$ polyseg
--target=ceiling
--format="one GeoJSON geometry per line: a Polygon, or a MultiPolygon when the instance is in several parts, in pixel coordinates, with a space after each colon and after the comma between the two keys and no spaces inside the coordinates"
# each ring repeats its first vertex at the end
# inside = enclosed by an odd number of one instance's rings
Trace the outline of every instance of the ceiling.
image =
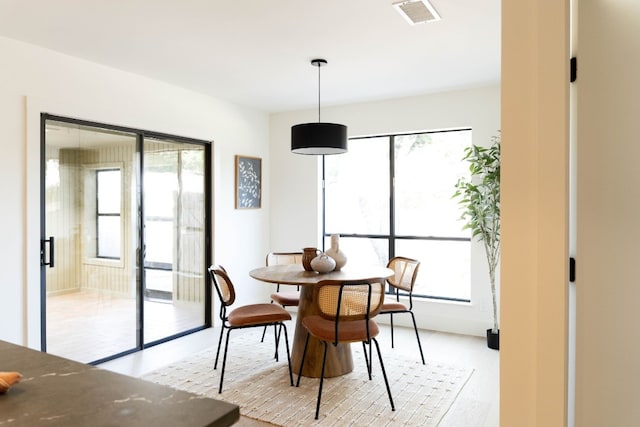
{"type": "Polygon", "coordinates": [[[57,0],[0,0],[0,36],[16,39],[115,68],[149,77],[239,104],[270,112],[277,112],[316,107],[318,100],[318,70],[309,63],[314,58],[325,58],[329,63],[321,69],[321,93],[324,106],[402,97],[499,83],[500,76],[501,0],[431,0],[442,20],[410,26],[391,5],[398,0],[57,0]]]}

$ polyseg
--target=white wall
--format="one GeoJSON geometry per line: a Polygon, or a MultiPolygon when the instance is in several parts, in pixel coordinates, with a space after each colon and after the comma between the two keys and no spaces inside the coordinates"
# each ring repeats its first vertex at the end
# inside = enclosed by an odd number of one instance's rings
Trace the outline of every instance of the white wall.
{"type": "MultiPolygon", "coordinates": [[[[3,155],[3,166],[0,170],[1,187],[0,194],[3,210],[0,225],[0,300],[3,306],[3,320],[0,324],[0,339],[39,348],[40,332],[40,295],[39,267],[40,209],[39,199],[40,161],[39,114],[42,112],[214,141],[214,239],[213,248],[215,261],[224,265],[240,285],[248,279],[247,271],[264,263],[264,255],[269,249],[269,209],[238,211],[234,209],[234,154],[240,154],[262,157],[266,164],[269,160],[268,115],[163,83],[5,38],[0,38],[0,149],[3,155]]],[[[259,300],[264,295],[249,288],[239,300],[259,300]]],[[[264,175],[264,186],[268,185],[268,176],[264,175]]]]}
{"type": "MultiPolygon", "coordinates": [[[[387,133],[471,127],[473,131],[473,143],[480,145],[487,145],[500,128],[500,88],[495,86],[368,103],[322,108],[323,121],[347,124],[349,137],[387,133]]],[[[290,127],[294,124],[317,120],[317,110],[301,111],[273,114],[270,121],[271,161],[271,182],[269,199],[271,204],[271,247],[275,250],[293,250],[308,246],[320,246],[321,220],[319,216],[319,189],[320,163],[317,157],[290,154],[290,127]]],[[[425,301],[416,302],[417,325],[423,328],[469,334],[484,335],[487,328],[491,327],[491,303],[486,262],[481,244],[475,242],[472,246],[471,263],[471,304],[425,301]]]]}

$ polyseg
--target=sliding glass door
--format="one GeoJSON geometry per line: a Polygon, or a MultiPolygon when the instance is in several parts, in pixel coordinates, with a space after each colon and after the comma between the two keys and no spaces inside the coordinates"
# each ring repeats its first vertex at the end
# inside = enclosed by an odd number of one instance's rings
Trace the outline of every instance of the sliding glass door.
{"type": "Polygon", "coordinates": [[[42,345],[47,352],[86,363],[106,360],[210,325],[210,311],[206,277],[206,265],[209,258],[208,194],[210,148],[207,143],[74,120],[43,115],[42,206],[42,345]]]}
{"type": "Polygon", "coordinates": [[[144,140],[143,181],[144,239],[145,243],[144,260],[144,305],[145,309],[144,324],[144,343],[163,339],[169,333],[173,334],[202,325],[207,275],[203,267],[205,263],[206,226],[205,203],[205,151],[203,146],[186,146],[181,143],[148,138],[144,140]]]}

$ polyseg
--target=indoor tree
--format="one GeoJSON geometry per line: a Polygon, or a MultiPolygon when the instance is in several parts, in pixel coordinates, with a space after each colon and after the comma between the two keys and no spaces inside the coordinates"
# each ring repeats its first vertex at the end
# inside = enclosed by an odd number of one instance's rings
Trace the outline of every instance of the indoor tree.
{"type": "MultiPolygon", "coordinates": [[[[496,283],[496,271],[498,266],[500,250],[500,135],[492,136],[492,144],[488,147],[484,147],[473,145],[465,149],[465,154],[462,160],[469,162],[470,177],[459,179],[455,186],[456,190],[453,197],[459,199],[459,203],[463,210],[461,217],[465,222],[463,229],[469,229],[473,238],[480,240],[483,244],[488,264],[493,310],[493,326],[490,333],[497,337],[499,330],[497,310],[496,283]]],[[[491,340],[488,329],[487,334],[487,340],[491,340]]]]}

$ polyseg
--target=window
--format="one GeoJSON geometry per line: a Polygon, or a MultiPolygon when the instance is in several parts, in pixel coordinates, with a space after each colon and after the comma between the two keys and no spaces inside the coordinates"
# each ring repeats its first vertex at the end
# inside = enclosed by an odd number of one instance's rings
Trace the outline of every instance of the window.
{"type": "Polygon", "coordinates": [[[121,255],[121,169],[104,169],[96,171],[96,246],[97,244],[96,253],[98,258],[120,259],[121,255]]]}
{"type": "Polygon", "coordinates": [[[178,151],[161,151],[153,152],[150,147],[149,151],[145,157],[144,172],[145,177],[144,184],[145,236],[145,267],[160,270],[171,272],[175,254],[175,246],[177,235],[175,231],[176,205],[179,192],[178,167],[178,151]]]}
{"type": "Polygon", "coordinates": [[[326,156],[324,162],[324,217],[325,247],[329,246],[328,239],[331,234],[341,234],[341,246],[350,260],[362,263],[386,264],[391,257],[399,255],[421,260],[421,264],[414,294],[426,297],[470,302],[470,232],[463,230],[464,222],[459,219],[461,213],[456,200],[451,198],[455,190],[455,184],[460,177],[468,176],[467,165],[461,161],[465,148],[471,144],[471,129],[457,130],[379,136],[350,139],[348,153],[337,156],[326,156]]]}

